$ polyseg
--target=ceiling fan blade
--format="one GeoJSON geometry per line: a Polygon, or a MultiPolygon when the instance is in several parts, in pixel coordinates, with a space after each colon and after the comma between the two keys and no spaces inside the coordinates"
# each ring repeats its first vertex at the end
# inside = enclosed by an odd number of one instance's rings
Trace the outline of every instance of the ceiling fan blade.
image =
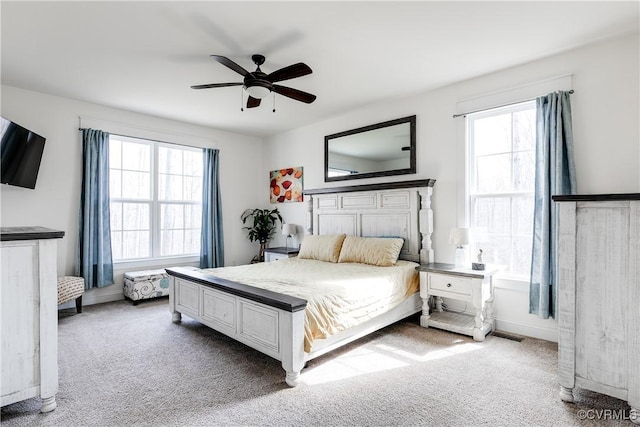
{"type": "Polygon", "coordinates": [[[250,95],[249,98],[247,100],[247,108],[252,108],[257,107],[260,105],[261,101],[261,99],[251,97],[250,95]]]}
{"type": "Polygon", "coordinates": [[[315,95],[302,91],[288,87],[277,85],[273,85],[273,91],[284,96],[303,102],[307,103],[311,103],[315,101],[316,97],[315,95]]]}
{"type": "Polygon", "coordinates": [[[214,88],[223,87],[236,86],[240,86],[244,84],[240,82],[236,83],[224,83],[210,84],[194,85],[190,87],[193,89],[201,89],[214,88]]]}
{"type": "Polygon", "coordinates": [[[250,73],[242,67],[231,60],[223,56],[217,55],[210,55],[210,57],[225,66],[242,75],[243,76],[245,76],[250,73]]]}
{"type": "Polygon", "coordinates": [[[273,82],[277,82],[307,75],[313,73],[310,67],[303,63],[298,63],[280,69],[273,72],[267,75],[266,79],[273,83],[273,82]]]}

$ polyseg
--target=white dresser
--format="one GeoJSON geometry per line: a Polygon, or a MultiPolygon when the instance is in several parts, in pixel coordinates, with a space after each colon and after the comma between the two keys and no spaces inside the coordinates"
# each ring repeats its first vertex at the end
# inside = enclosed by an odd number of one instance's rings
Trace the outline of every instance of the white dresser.
{"type": "Polygon", "coordinates": [[[1,406],[37,396],[42,398],[41,412],[49,412],[56,408],[55,396],[58,389],[58,374],[57,351],[58,347],[57,288],[57,239],[64,237],[64,232],[52,230],[42,227],[3,227],[0,234],[1,238],[0,250],[1,254],[1,321],[2,343],[0,356],[1,364],[1,406]]]}
{"type": "Polygon", "coordinates": [[[589,196],[556,196],[552,199],[559,203],[560,221],[558,248],[558,317],[559,333],[558,338],[560,394],[564,401],[573,401],[573,388],[578,387],[609,395],[627,401],[631,408],[629,418],[636,424],[640,424],[640,193],[589,196]]]}

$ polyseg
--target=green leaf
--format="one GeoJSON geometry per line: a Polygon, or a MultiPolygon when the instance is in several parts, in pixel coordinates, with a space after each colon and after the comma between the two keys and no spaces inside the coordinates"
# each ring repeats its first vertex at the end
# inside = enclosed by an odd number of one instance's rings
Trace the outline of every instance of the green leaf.
{"type": "Polygon", "coordinates": [[[252,221],[252,226],[246,226],[241,228],[248,230],[248,237],[251,242],[257,241],[261,243],[265,243],[269,241],[275,232],[278,221],[283,222],[280,214],[277,208],[272,210],[255,208],[257,209],[246,209],[241,215],[241,219],[244,225],[251,217],[252,221]]]}

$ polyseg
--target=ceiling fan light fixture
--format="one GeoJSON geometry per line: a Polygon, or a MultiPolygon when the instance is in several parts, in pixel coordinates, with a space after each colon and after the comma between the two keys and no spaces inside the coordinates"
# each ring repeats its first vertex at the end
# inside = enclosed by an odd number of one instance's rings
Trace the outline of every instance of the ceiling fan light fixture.
{"type": "MultiPolygon", "coordinates": [[[[217,83],[194,85],[190,87],[193,89],[199,89],[220,88],[232,86],[243,86],[243,93],[241,90],[242,102],[244,102],[244,92],[248,93],[247,108],[254,108],[260,106],[262,99],[268,97],[272,92],[294,100],[309,104],[315,101],[316,97],[315,95],[293,88],[276,84],[278,82],[308,75],[312,73],[311,68],[305,64],[301,62],[279,69],[269,74],[264,73],[260,68],[266,58],[262,55],[256,54],[251,57],[257,67],[254,72],[250,72],[245,69],[228,58],[218,55],[211,55],[211,58],[244,77],[243,82],[217,83]]],[[[275,110],[275,95],[274,97],[274,112],[275,110]]]]}
{"type": "Polygon", "coordinates": [[[247,93],[250,96],[256,99],[260,99],[264,98],[270,94],[271,92],[270,84],[264,84],[258,81],[254,81],[249,85],[245,85],[244,88],[247,93]]]}

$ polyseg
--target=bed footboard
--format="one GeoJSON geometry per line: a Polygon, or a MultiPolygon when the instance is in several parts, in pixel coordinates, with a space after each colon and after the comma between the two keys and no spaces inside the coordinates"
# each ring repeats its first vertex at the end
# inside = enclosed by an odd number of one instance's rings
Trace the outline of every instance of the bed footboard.
{"type": "Polygon", "coordinates": [[[166,270],[170,277],[169,303],[173,322],[178,323],[184,314],[215,330],[224,334],[280,361],[286,373],[285,380],[289,386],[296,386],[305,362],[304,343],[304,310],[307,304],[306,300],[222,279],[183,268],[171,268],[166,270]]]}

